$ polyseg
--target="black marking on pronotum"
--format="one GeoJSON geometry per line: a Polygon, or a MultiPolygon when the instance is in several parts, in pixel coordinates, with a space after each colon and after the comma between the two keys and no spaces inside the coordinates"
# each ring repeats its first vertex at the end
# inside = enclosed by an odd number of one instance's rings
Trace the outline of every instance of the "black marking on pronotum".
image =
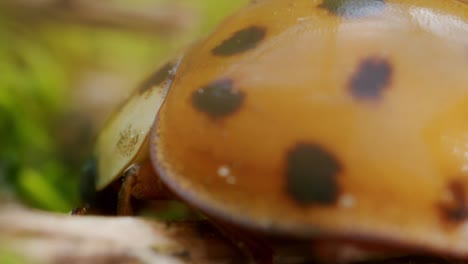
{"type": "Polygon", "coordinates": [[[266,34],[266,28],[258,26],[251,26],[244,29],[240,30],[236,32],[231,36],[216,47],[212,49],[212,54],[218,56],[229,56],[240,53],[250,50],[254,48],[265,38],[266,34]]]}
{"type": "Polygon", "coordinates": [[[388,60],[380,57],[370,57],[365,59],[358,65],[357,69],[349,81],[349,91],[354,98],[360,100],[371,100],[380,98],[385,88],[387,88],[390,84],[393,72],[392,66],[388,60]]]}
{"type": "Polygon", "coordinates": [[[173,68],[174,68],[174,63],[166,63],[166,64],[159,69],[159,70],[154,73],[147,79],[141,84],[138,90],[140,94],[142,94],[154,87],[158,86],[171,77],[173,68]]]}
{"type": "Polygon", "coordinates": [[[386,5],[385,0],[323,0],[322,4],[318,5],[322,8],[335,15],[347,18],[357,18],[369,16],[374,15],[378,13],[384,9],[386,5]]]}
{"type": "Polygon", "coordinates": [[[222,79],[211,83],[196,90],[192,95],[192,102],[195,108],[213,118],[220,118],[232,114],[240,108],[244,100],[245,96],[243,92],[238,90],[233,87],[234,85],[232,79],[222,79]]]}
{"type": "Polygon", "coordinates": [[[319,145],[307,143],[298,143],[287,154],[286,164],[287,191],[292,198],[298,203],[302,205],[329,205],[335,203],[339,195],[340,190],[338,182],[338,175],[342,169],[341,165],[334,155],[319,145]]]}

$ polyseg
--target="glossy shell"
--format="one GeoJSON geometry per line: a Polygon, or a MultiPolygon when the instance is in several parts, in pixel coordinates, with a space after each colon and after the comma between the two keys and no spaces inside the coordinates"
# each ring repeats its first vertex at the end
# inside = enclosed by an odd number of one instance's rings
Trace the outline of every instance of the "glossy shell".
{"type": "Polygon", "coordinates": [[[174,75],[181,58],[179,58],[163,65],[136,89],[129,99],[122,104],[105,125],[98,138],[95,150],[95,156],[99,158],[97,160],[98,176],[96,186],[99,190],[104,188],[116,178],[133,162],[142,157],[147,156],[148,153],[140,153],[148,150],[144,147],[147,142],[148,135],[155,118],[171,84],[174,75]]]}
{"type": "Polygon", "coordinates": [[[166,184],[183,199],[211,215],[239,225],[270,232],[309,237],[330,236],[388,242],[468,257],[468,4],[460,0],[266,0],[255,2],[223,23],[211,36],[195,45],[186,55],[179,67],[171,88],[157,118],[150,140],[151,157],[158,173],[166,184]]]}

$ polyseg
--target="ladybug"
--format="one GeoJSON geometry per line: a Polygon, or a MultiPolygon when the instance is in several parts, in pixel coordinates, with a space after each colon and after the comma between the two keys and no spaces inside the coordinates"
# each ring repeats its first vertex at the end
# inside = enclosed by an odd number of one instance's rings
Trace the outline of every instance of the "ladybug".
{"type": "MultiPolygon", "coordinates": [[[[318,254],[344,256],[344,247],[365,248],[364,252],[418,253],[468,259],[468,4],[461,0],[256,0],[226,20],[207,38],[193,45],[187,52],[165,65],[143,83],[109,121],[98,138],[96,149],[96,187],[98,191],[108,188],[124,175],[123,183],[119,183],[118,214],[132,214],[131,198],[156,199],[169,193],[202,212],[216,222],[268,236],[292,237],[314,241],[318,254]]],[[[357,254],[364,259],[372,254],[357,254]]]]}

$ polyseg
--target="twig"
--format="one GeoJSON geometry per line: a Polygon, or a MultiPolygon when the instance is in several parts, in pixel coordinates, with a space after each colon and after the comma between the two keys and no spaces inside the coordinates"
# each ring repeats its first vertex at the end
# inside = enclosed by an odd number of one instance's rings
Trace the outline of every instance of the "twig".
{"type": "Polygon", "coordinates": [[[243,263],[241,254],[213,229],[210,225],[204,222],[162,223],[131,217],[102,217],[61,215],[23,209],[14,207],[0,209],[0,245],[21,255],[26,257],[34,263],[172,263],[176,264],[197,263],[230,263],[234,260],[239,260],[243,263]]]}
{"type": "MultiPolygon", "coordinates": [[[[165,222],[158,222],[135,217],[115,217],[73,216],[61,214],[54,214],[16,207],[10,207],[2,206],[0,210],[0,250],[10,250],[26,258],[35,264],[52,263],[93,263],[97,264],[112,263],[120,264],[127,263],[190,264],[188,263],[215,264],[250,263],[245,257],[206,221],[169,223],[165,222]]],[[[310,241],[279,241],[269,241],[275,253],[274,264],[286,264],[315,263],[310,241]]],[[[433,263],[446,264],[450,263],[457,264],[468,263],[464,261],[451,260],[435,257],[412,255],[408,256],[388,255],[389,259],[379,258],[372,261],[358,262],[362,264],[420,264],[433,263]]]]}
{"type": "MultiPolygon", "coordinates": [[[[112,263],[131,263],[186,264],[190,263],[215,264],[249,263],[248,259],[210,224],[204,221],[180,222],[158,222],[135,217],[116,217],[74,216],[48,213],[14,206],[2,206],[0,210],[0,249],[10,250],[29,259],[34,263],[93,263],[97,264],[112,263]]],[[[310,259],[310,243],[283,242],[279,241],[271,243],[275,253],[275,264],[292,264],[307,263],[310,259]]]]}
{"type": "Polygon", "coordinates": [[[193,11],[173,6],[162,6],[144,7],[136,8],[118,5],[110,1],[80,0],[0,0],[0,10],[6,11],[9,15],[14,14],[16,18],[22,20],[44,21],[55,19],[59,21],[80,24],[90,26],[108,27],[136,31],[141,31],[161,35],[175,34],[189,29],[196,25],[198,20],[196,15],[193,11]]]}

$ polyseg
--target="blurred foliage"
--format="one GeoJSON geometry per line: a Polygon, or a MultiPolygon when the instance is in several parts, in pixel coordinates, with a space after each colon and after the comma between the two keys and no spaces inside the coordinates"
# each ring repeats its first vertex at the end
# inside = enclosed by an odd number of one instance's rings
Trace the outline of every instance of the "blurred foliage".
{"type": "Polygon", "coordinates": [[[175,5],[189,8],[199,16],[200,20],[193,30],[170,37],[158,36],[154,34],[121,30],[113,28],[97,27],[75,23],[63,23],[59,20],[51,20],[45,23],[37,23],[34,19],[26,20],[15,17],[16,12],[9,10],[0,10],[0,190],[3,198],[18,199],[34,207],[53,211],[66,212],[79,203],[77,185],[80,165],[91,150],[92,143],[97,125],[92,124],[93,117],[82,117],[93,112],[84,110],[87,106],[77,99],[75,89],[79,89],[84,73],[91,71],[104,72],[111,72],[116,76],[123,76],[128,79],[127,83],[138,83],[168,55],[208,32],[225,16],[236,8],[245,4],[247,0],[177,0],[131,1],[120,1],[132,7],[150,3],[154,6],[161,5],[175,5]]]}
{"type": "Polygon", "coordinates": [[[23,264],[30,263],[30,261],[16,254],[4,249],[0,249],[0,263],[5,264],[23,264]]]}

